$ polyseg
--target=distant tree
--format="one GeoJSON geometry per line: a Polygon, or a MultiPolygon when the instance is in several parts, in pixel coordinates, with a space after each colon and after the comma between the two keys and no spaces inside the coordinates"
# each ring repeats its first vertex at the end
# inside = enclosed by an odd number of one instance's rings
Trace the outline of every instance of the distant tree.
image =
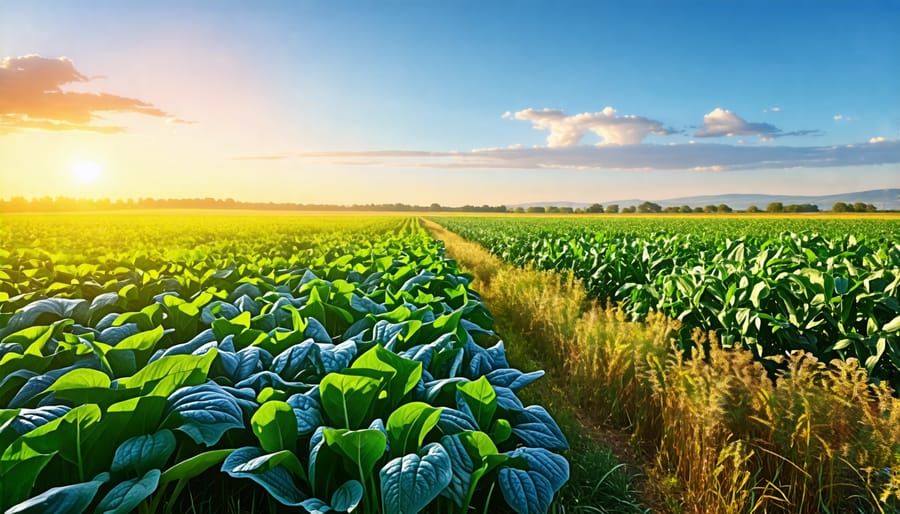
{"type": "Polygon", "coordinates": [[[718,213],[727,213],[734,212],[732,208],[726,204],[719,204],[716,209],[718,213]]]}
{"type": "Polygon", "coordinates": [[[524,208],[520,206],[521,207],[516,207],[514,210],[515,213],[524,213],[525,211],[525,209],[524,208]]]}
{"type": "Polygon", "coordinates": [[[697,206],[699,207],[695,207],[691,210],[695,213],[700,213],[704,212],[704,209],[705,208],[697,206]]]}
{"type": "Polygon", "coordinates": [[[794,213],[807,212],[818,212],[819,210],[816,204],[789,204],[784,206],[783,209],[784,212],[794,213]]]}
{"type": "Polygon", "coordinates": [[[570,214],[574,212],[574,209],[571,207],[560,207],[558,210],[558,212],[563,213],[570,214]]]}
{"type": "Polygon", "coordinates": [[[573,211],[577,214],[582,214],[586,212],[587,211],[583,208],[579,208],[581,207],[577,208],[573,211]]]}
{"type": "Polygon", "coordinates": [[[542,213],[546,212],[544,207],[536,206],[531,206],[527,208],[527,212],[530,213],[542,213]]]}
{"type": "Polygon", "coordinates": [[[557,206],[548,206],[544,209],[546,213],[559,213],[561,209],[557,206]]]}
{"type": "Polygon", "coordinates": [[[679,208],[679,212],[684,213],[689,213],[693,212],[693,209],[688,205],[683,205],[679,208]]]}
{"type": "Polygon", "coordinates": [[[754,205],[751,205],[747,207],[746,212],[751,213],[755,213],[760,212],[759,208],[758,207],[754,205]]]}
{"type": "Polygon", "coordinates": [[[586,212],[593,213],[603,213],[604,209],[602,205],[597,203],[594,203],[586,209],[586,212]]]}
{"type": "Polygon", "coordinates": [[[877,211],[877,207],[873,204],[868,204],[867,202],[866,207],[866,212],[873,212],[877,211]]]}
{"type": "Polygon", "coordinates": [[[782,202],[772,202],[767,205],[766,210],[768,212],[784,212],[784,206],[782,202]]]}
{"type": "Polygon", "coordinates": [[[717,212],[717,207],[714,205],[707,205],[703,207],[703,212],[706,213],[713,213],[717,212]]]}
{"type": "Polygon", "coordinates": [[[619,205],[617,204],[610,204],[605,208],[605,212],[608,213],[618,213],[619,211],[619,205]]]}
{"type": "Polygon", "coordinates": [[[655,203],[647,201],[641,203],[637,208],[638,212],[645,213],[658,213],[662,211],[662,207],[655,203]]]}
{"type": "Polygon", "coordinates": [[[832,212],[853,212],[853,207],[844,202],[836,202],[832,207],[832,212]]]}
{"type": "Polygon", "coordinates": [[[866,212],[867,208],[867,204],[863,202],[856,202],[853,204],[853,208],[854,212],[866,212]]]}
{"type": "Polygon", "coordinates": [[[429,208],[429,210],[434,211],[440,211],[442,207],[441,206],[439,203],[432,203],[429,208]]]}
{"type": "Polygon", "coordinates": [[[629,206],[624,208],[620,211],[623,213],[635,213],[637,210],[638,209],[634,206],[629,206]]]}
{"type": "Polygon", "coordinates": [[[680,212],[680,208],[677,206],[668,206],[663,209],[663,212],[668,213],[676,213],[680,212]]]}

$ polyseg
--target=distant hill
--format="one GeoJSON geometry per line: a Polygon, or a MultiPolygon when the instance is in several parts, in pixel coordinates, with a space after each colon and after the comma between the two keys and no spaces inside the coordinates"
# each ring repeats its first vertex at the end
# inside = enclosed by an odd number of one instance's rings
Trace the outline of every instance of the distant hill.
{"type": "MultiPolygon", "coordinates": [[[[900,210],[900,188],[892,188],[818,196],[750,194],[729,194],[683,197],[658,200],[649,200],[664,207],[686,205],[693,207],[701,207],[707,205],[713,205],[726,204],[735,209],[744,210],[752,204],[763,210],[770,202],[780,202],[784,204],[815,204],[822,210],[830,210],[835,203],[840,202],[850,203],[861,202],[874,204],[879,210],[900,210]]],[[[509,207],[549,206],[553,205],[563,207],[583,208],[592,204],[583,202],[535,202],[513,205],[509,207]]],[[[627,199],[625,200],[612,200],[598,202],[604,205],[617,204],[621,207],[639,204],[646,200],[640,199],[627,199]]]]}

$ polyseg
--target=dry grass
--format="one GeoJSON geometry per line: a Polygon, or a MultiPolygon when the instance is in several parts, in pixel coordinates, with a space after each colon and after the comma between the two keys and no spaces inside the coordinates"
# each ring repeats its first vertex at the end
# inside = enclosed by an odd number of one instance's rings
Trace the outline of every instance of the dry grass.
{"type": "Polygon", "coordinates": [[[679,328],[676,321],[653,315],[641,323],[628,322],[616,307],[593,304],[578,281],[555,273],[511,268],[487,253],[483,248],[429,223],[427,228],[445,242],[449,255],[477,277],[479,290],[495,316],[501,333],[517,333],[530,344],[508,346],[512,356],[535,360],[563,379],[570,402],[590,417],[631,431],[633,445],[644,453],[653,493],[665,497],[664,506],[672,512],[721,513],[758,512],[900,512],[900,402],[886,385],[872,385],[856,361],[823,363],[800,351],[784,358],[782,369],[774,383],[748,350],[724,350],[713,335],[694,332],[695,354],[688,356],[673,347],[671,334],[679,328]]]}

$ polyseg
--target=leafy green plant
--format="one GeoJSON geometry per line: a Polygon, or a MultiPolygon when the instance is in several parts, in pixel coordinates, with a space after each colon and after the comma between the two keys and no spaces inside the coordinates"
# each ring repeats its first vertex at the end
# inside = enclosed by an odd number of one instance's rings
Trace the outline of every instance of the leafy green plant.
{"type": "Polygon", "coordinates": [[[501,472],[508,468],[530,474],[543,472],[519,454],[525,450],[562,451],[568,447],[554,420],[538,406],[523,406],[515,392],[539,376],[510,369],[489,312],[458,267],[413,220],[366,218],[361,227],[345,219],[309,225],[309,232],[267,217],[255,229],[237,223],[230,238],[200,222],[194,231],[151,224],[139,228],[116,220],[85,250],[60,232],[56,247],[41,253],[24,241],[14,241],[0,259],[0,317],[0,508],[14,512],[47,511],[122,513],[175,512],[191,481],[230,477],[246,481],[275,503],[316,512],[410,513],[429,510],[466,512],[470,506],[489,507],[494,488],[506,489],[507,504],[521,512],[546,511],[562,483],[555,479],[528,490],[501,484],[501,472]],[[469,461],[451,458],[450,436],[471,454],[469,461]],[[466,482],[466,488],[451,486],[451,479],[466,482]]]}

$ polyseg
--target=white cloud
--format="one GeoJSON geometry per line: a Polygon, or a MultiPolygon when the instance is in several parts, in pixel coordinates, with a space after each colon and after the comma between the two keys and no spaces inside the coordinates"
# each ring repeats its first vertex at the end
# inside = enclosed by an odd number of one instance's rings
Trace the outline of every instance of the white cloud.
{"type": "Polygon", "coordinates": [[[617,111],[610,106],[599,112],[568,115],[563,111],[547,108],[540,110],[530,108],[513,113],[507,111],[502,118],[526,121],[530,121],[535,129],[549,131],[547,145],[551,148],[575,147],[589,131],[601,137],[601,145],[632,145],[641,143],[648,135],[664,135],[673,134],[672,130],[665,128],[661,122],[640,116],[630,115],[617,115],[617,111]]]}
{"type": "Polygon", "coordinates": [[[748,122],[732,111],[718,107],[704,116],[704,129],[699,130],[695,133],[695,137],[731,137],[739,135],[757,135],[761,141],[771,141],[778,137],[806,135],[816,135],[821,133],[817,130],[802,130],[790,132],[785,132],[771,124],[748,122]]]}
{"type": "Polygon", "coordinates": [[[703,144],[582,145],[567,147],[500,148],[458,152],[396,151],[324,152],[292,154],[296,158],[320,161],[324,163],[363,166],[468,169],[565,169],[613,171],[691,170],[718,171],[809,167],[830,167],[893,164],[900,163],[900,141],[878,140],[873,142],[850,145],[809,147],[703,144]]]}
{"type": "Polygon", "coordinates": [[[763,109],[763,112],[773,112],[777,113],[782,111],[782,108],[778,106],[774,106],[767,109],[763,109]]]}
{"type": "Polygon", "coordinates": [[[880,136],[876,136],[878,137],[873,137],[869,139],[869,143],[871,144],[888,143],[893,143],[897,141],[893,139],[880,136]]]}
{"type": "Polygon", "coordinates": [[[843,115],[839,114],[835,115],[834,114],[833,118],[835,121],[839,121],[843,119],[844,119],[843,115]]]}

